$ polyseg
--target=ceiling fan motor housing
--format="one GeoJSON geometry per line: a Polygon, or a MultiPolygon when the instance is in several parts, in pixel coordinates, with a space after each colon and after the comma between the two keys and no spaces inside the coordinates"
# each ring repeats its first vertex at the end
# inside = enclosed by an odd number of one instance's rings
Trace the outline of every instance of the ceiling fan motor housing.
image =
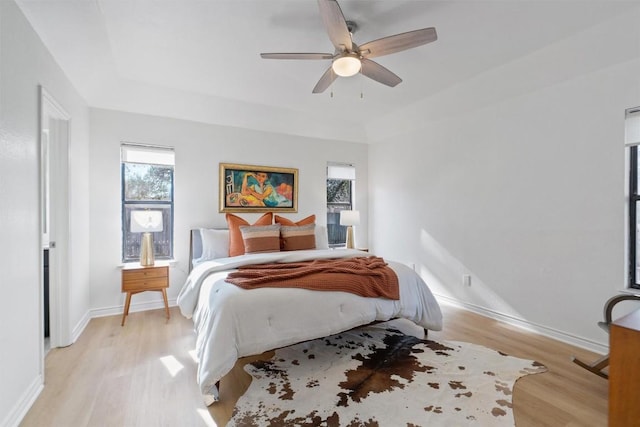
{"type": "Polygon", "coordinates": [[[357,31],[358,27],[357,22],[348,20],[344,22],[346,22],[347,28],[349,32],[352,36],[357,31]]]}

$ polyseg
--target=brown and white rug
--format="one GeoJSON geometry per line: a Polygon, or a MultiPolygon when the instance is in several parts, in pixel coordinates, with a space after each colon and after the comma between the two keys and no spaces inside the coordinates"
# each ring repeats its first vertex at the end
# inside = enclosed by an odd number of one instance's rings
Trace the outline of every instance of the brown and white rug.
{"type": "Polygon", "coordinates": [[[254,362],[245,366],[245,370],[254,378],[250,387],[237,403],[229,426],[452,426],[470,425],[489,426],[513,425],[512,402],[512,389],[516,380],[523,376],[547,371],[544,366],[534,361],[516,358],[481,346],[468,343],[424,340],[403,333],[387,323],[360,328],[321,339],[306,342],[277,350],[274,357],[267,361],[254,362]]]}

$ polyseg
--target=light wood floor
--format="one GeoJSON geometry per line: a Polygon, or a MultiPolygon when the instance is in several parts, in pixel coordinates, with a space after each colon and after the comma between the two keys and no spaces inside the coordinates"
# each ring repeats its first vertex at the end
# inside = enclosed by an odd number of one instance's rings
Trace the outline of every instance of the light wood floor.
{"type": "MultiPolygon", "coordinates": [[[[46,358],[46,382],[44,390],[24,419],[22,426],[56,426],[67,427],[100,426],[223,426],[229,419],[235,402],[248,386],[250,377],[242,371],[240,362],[221,382],[221,400],[208,408],[203,404],[195,380],[195,363],[192,356],[195,341],[191,321],[181,316],[176,308],[172,308],[169,322],[164,317],[164,309],[130,314],[124,327],[120,326],[120,315],[93,319],[76,343],[67,348],[53,349],[46,358]]],[[[445,326],[442,332],[430,332],[429,338],[473,342],[519,357],[536,360],[548,366],[548,373],[526,376],[517,382],[514,393],[514,413],[517,426],[607,426],[607,381],[571,363],[570,356],[575,354],[590,362],[596,355],[580,349],[453,307],[443,306],[445,326]]]]}

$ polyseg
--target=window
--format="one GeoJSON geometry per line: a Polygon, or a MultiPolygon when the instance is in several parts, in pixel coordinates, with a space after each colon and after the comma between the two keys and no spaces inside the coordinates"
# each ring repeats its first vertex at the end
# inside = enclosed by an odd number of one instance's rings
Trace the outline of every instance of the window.
{"type": "Polygon", "coordinates": [[[162,216],[162,231],[153,232],[155,259],[171,259],[173,255],[174,160],[174,149],[130,144],[121,144],[121,179],[122,193],[121,197],[122,213],[122,235],[123,247],[122,256],[123,262],[139,261],[142,232],[131,232],[131,216],[133,211],[160,211],[162,216]]]}
{"type": "Polygon", "coordinates": [[[327,224],[329,243],[329,247],[338,247],[346,245],[346,226],[340,226],[340,211],[354,209],[353,202],[354,201],[353,192],[355,181],[355,169],[352,165],[329,163],[327,170],[327,224]]]}
{"type": "Polygon", "coordinates": [[[640,289],[640,266],[638,262],[638,254],[640,251],[638,234],[640,233],[640,227],[638,223],[638,208],[640,207],[639,178],[638,167],[640,163],[638,156],[638,144],[640,144],[640,107],[626,110],[625,125],[625,144],[630,145],[629,152],[629,197],[628,212],[629,216],[628,229],[628,287],[640,289]]]}

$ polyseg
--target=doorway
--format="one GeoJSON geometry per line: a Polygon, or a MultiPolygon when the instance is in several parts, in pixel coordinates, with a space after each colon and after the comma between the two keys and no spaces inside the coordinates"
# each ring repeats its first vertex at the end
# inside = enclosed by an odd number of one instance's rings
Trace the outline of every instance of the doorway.
{"type": "Polygon", "coordinates": [[[44,374],[44,357],[50,349],[68,344],[67,311],[67,302],[65,296],[68,292],[68,237],[69,233],[68,174],[68,161],[70,116],[44,88],[40,87],[40,175],[41,235],[41,335],[42,370],[44,374]]]}

